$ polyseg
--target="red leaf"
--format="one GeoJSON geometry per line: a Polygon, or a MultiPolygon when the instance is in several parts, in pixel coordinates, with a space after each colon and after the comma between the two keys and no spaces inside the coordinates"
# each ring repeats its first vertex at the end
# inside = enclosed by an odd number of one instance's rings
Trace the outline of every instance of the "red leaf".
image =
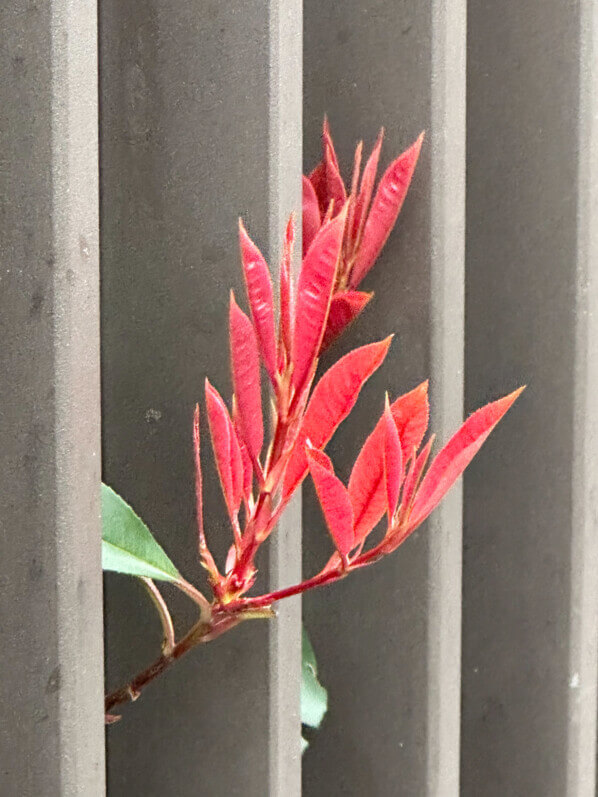
{"type": "Polygon", "coordinates": [[[413,449],[418,450],[428,427],[429,417],[428,380],[426,380],[410,392],[399,397],[391,404],[391,410],[400,437],[404,463],[408,461],[412,453],[413,449]]]}
{"type": "Polygon", "coordinates": [[[478,410],[471,415],[435,458],[425,476],[415,498],[409,525],[410,529],[416,528],[433,511],[466,468],[496,425],[516,400],[524,388],[520,388],[512,393],[478,410]]]}
{"type": "Polygon", "coordinates": [[[412,457],[411,464],[403,485],[398,523],[388,531],[382,549],[385,554],[393,552],[404,542],[414,529],[408,525],[405,521],[409,516],[412,500],[417,489],[423,472],[427,463],[434,440],[433,434],[424,447],[417,456],[412,457]]]}
{"type": "Polygon", "coordinates": [[[231,290],[229,315],[230,333],[231,361],[234,390],[236,396],[242,437],[254,458],[258,459],[263,443],[263,428],[259,358],[257,341],[252,323],[236,304],[233,293],[231,290]]]}
{"type": "Polygon", "coordinates": [[[380,422],[366,440],[354,464],[349,481],[348,488],[353,510],[356,542],[361,543],[383,516],[386,508],[387,498],[384,482],[384,428],[380,422]]]}
{"type": "Polygon", "coordinates": [[[423,141],[423,132],[413,145],[390,165],[380,181],[364,230],[351,277],[351,286],[356,287],[373,265],[388,237],[396,221],[409,187],[423,141]]]}
{"type": "Polygon", "coordinates": [[[193,438],[195,473],[196,514],[198,529],[198,548],[201,563],[210,575],[211,580],[213,584],[217,583],[220,578],[220,574],[214,560],[208,547],[205,535],[203,516],[203,486],[200,451],[200,410],[199,405],[196,405],[194,413],[193,426],[193,438]]]}
{"type": "Polygon", "coordinates": [[[235,544],[232,544],[229,548],[225,562],[225,574],[229,575],[236,563],[237,552],[237,548],[235,544]]]}
{"type": "Polygon", "coordinates": [[[361,164],[363,145],[363,141],[360,141],[357,146],[355,151],[351,185],[351,195],[357,198],[357,193],[361,164]]]}
{"type": "MultiPolygon", "coordinates": [[[[339,171],[338,161],[330,133],[328,122],[325,117],[323,125],[322,138],[322,151],[323,155],[322,162],[309,174],[309,180],[313,187],[318,201],[322,223],[331,205],[331,201],[334,200],[334,215],[338,214],[342,208],[345,197],[345,189],[339,171]]],[[[302,251],[307,252],[307,246],[302,251]]]]}
{"type": "Polygon", "coordinates": [[[302,247],[303,256],[304,258],[309,248],[321,226],[321,217],[319,204],[317,195],[310,180],[304,176],[302,179],[303,190],[302,199],[302,247]]]}
{"type": "Polygon", "coordinates": [[[320,350],[326,349],[357,316],[361,313],[374,294],[355,291],[348,291],[341,293],[336,293],[332,298],[326,327],[320,350]]]}
{"type": "Polygon", "coordinates": [[[353,521],[351,505],[348,493],[346,488],[334,473],[332,465],[329,459],[323,452],[308,448],[306,454],[309,468],[329,531],[336,547],[342,557],[346,557],[354,546],[353,521]]]}
{"type": "Polygon", "coordinates": [[[334,215],[333,213],[334,205],[334,200],[331,199],[325,212],[323,216],[322,222],[322,226],[327,225],[332,219],[334,215]]]}
{"type": "Polygon", "coordinates": [[[403,492],[401,498],[401,505],[406,511],[409,510],[423,472],[429,458],[431,449],[434,441],[434,436],[433,434],[424,447],[417,456],[412,457],[412,461],[403,486],[403,492]]]}
{"type": "Polygon", "coordinates": [[[326,171],[326,167],[324,162],[320,162],[310,174],[308,178],[314,189],[318,200],[321,216],[325,215],[328,205],[326,171]]]}
{"type": "Polygon", "coordinates": [[[357,238],[363,227],[368,212],[376,176],[383,139],[384,133],[384,127],[380,131],[376,144],[365,166],[357,199],[353,224],[353,234],[357,238]]]}
{"type": "Polygon", "coordinates": [[[358,196],[358,188],[362,154],[363,142],[359,141],[355,151],[350,193],[350,197],[345,234],[345,259],[352,253],[353,232],[356,207],[358,196]]]}
{"type": "Polygon", "coordinates": [[[241,439],[239,442],[243,465],[243,495],[248,502],[252,492],[253,482],[253,467],[251,458],[248,449],[241,439]]]}
{"type": "Polygon", "coordinates": [[[333,365],[320,379],[314,390],[306,410],[301,427],[286,469],[283,488],[283,496],[288,497],[305,477],[308,468],[305,452],[305,446],[308,438],[317,449],[321,449],[328,443],[337,427],[349,414],[356,402],[360,391],[364,384],[382,363],[387,353],[392,337],[388,337],[384,340],[361,347],[347,354],[333,365]]]}
{"type": "MultiPolygon", "coordinates": [[[[355,462],[349,481],[349,489],[354,515],[356,541],[361,542],[381,519],[386,509],[386,494],[384,482],[384,456],[385,432],[383,416],[367,439],[355,462]]],[[[404,463],[406,463],[420,444],[427,427],[429,409],[426,381],[412,391],[396,399],[390,407],[400,440],[404,463]]]]}
{"type": "Polygon", "coordinates": [[[280,321],[281,339],[284,349],[290,353],[292,342],[292,325],[293,305],[291,271],[291,264],[295,238],[295,225],[294,216],[291,215],[286,227],[281,265],[280,270],[280,321]]]}
{"type": "Polygon", "coordinates": [[[268,267],[261,253],[249,237],[240,219],[239,224],[239,234],[241,255],[248,297],[251,313],[263,360],[270,378],[274,383],[276,371],[276,346],[272,284],[268,267]]]}
{"type": "Polygon", "coordinates": [[[384,452],[384,474],[387,502],[386,506],[389,523],[391,523],[396,510],[403,476],[403,459],[400,439],[390,407],[387,394],[384,415],[384,433],[385,437],[384,452]]]}
{"type": "Polygon", "coordinates": [[[322,150],[325,157],[328,149],[328,156],[331,163],[335,166],[338,172],[339,164],[333,142],[327,117],[325,116],[323,121],[322,138],[322,150]]]}
{"type": "Polygon", "coordinates": [[[326,168],[326,174],[327,196],[329,201],[333,199],[334,203],[333,212],[335,215],[339,213],[344,205],[346,200],[346,192],[344,184],[338,168],[335,155],[329,146],[325,146],[324,161],[326,168]]]}
{"type": "Polygon", "coordinates": [[[210,431],[216,464],[227,508],[232,521],[237,516],[243,494],[244,470],[240,446],[226,406],[218,393],[206,378],[206,401],[210,431]]]}
{"type": "Polygon", "coordinates": [[[196,512],[200,544],[200,550],[202,541],[205,543],[203,516],[203,485],[200,452],[200,409],[198,403],[194,410],[193,431],[194,457],[195,469],[196,512]]]}
{"type": "Polygon", "coordinates": [[[342,241],[345,217],[343,212],[319,231],[303,262],[298,283],[292,355],[293,366],[292,383],[296,391],[300,391],[307,376],[319,352],[330,304],[342,241]]]}

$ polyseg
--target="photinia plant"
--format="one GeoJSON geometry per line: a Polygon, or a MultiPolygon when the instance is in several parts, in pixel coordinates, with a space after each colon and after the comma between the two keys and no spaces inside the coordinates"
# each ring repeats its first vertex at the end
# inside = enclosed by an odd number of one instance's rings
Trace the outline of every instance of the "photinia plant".
{"type": "MultiPolygon", "coordinates": [[[[338,478],[324,448],[355,405],[365,381],[382,365],[391,343],[391,336],[356,349],[336,361],[319,379],[315,379],[320,351],[359,314],[371,296],[355,290],[378,256],[396,220],[414,172],[423,135],[388,167],[374,192],[382,132],[359,180],[362,144],[357,147],[350,191],[345,189],[327,122],[323,131],[323,160],[303,183],[303,258],[297,282],[292,280],[291,265],[295,234],[293,218],[287,224],[279,273],[277,303],[269,266],[243,225],[239,223],[239,245],[249,313],[244,312],[231,291],[229,311],[229,347],[234,393],[229,405],[209,381],[205,382],[205,412],[196,405],[192,427],[195,473],[198,555],[209,579],[210,598],[183,577],[133,510],[108,487],[103,487],[103,568],[140,577],[160,615],[164,637],[159,658],[128,684],[105,697],[108,722],[115,706],[136,699],[144,687],[193,647],[217,637],[244,621],[272,617],[278,600],[338,581],[392,553],[419,527],[447,493],[518,396],[520,389],[482,408],[469,417],[437,455],[432,458],[433,435],[428,436],[429,407],[427,382],[399,397],[381,401],[379,418],[355,460],[347,485],[338,478]],[[258,550],[272,534],[289,501],[308,475],[313,481],[331,541],[331,555],[318,571],[299,583],[271,592],[256,592],[258,550]],[[208,431],[231,531],[231,543],[224,563],[215,561],[204,525],[201,451],[202,439],[208,431]],[[199,617],[186,634],[176,640],[170,613],[155,581],[170,581],[198,605],[199,617]],[[265,422],[262,401],[262,367],[270,386],[272,422],[265,422]],[[383,521],[382,534],[373,539],[372,531],[383,521]]],[[[313,651],[304,643],[304,663],[313,659],[313,651]]],[[[314,725],[322,718],[316,709],[314,725]]]]}

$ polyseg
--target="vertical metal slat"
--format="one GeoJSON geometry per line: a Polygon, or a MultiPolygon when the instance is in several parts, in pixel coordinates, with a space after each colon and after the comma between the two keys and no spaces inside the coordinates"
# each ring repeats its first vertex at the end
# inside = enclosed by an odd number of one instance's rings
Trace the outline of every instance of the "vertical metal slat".
{"type": "MultiPolygon", "coordinates": [[[[227,330],[229,288],[233,285],[238,302],[245,303],[237,243],[237,218],[242,215],[253,238],[276,267],[282,221],[300,198],[300,2],[191,0],[154,4],[105,0],[101,8],[103,364],[105,476],[138,510],[188,578],[200,582],[203,576],[196,560],[190,423],[194,403],[201,400],[206,374],[223,395],[230,395],[227,330]]],[[[282,607],[277,621],[247,623],[213,643],[194,651],[143,695],[108,734],[110,794],[236,794],[298,794],[300,765],[299,691],[300,645],[299,604],[282,607]]],[[[108,678],[113,685],[150,662],[159,646],[159,629],[143,594],[134,582],[114,576],[107,580],[108,678]]],[[[216,475],[209,458],[208,435],[203,438],[207,534],[220,562],[226,555],[230,533],[216,475]]],[[[281,538],[268,562],[261,560],[262,584],[296,580],[300,533],[292,514],[281,522],[281,538]]],[[[181,626],[192,618],[187,605],[168,592],[167,597],[181,626]]]]}
{"type": "Polygon", "coordinates": [[[4,794],[102,795],[104,791],[103,675],[99,495],[100,467],[99,401],[97,67],[96,3],[57,2],[6,4],[0,11],[2,81],[0,87],[0,243],[2,268],[0,276],[1,373],[0,582],[0,625],[3,639],[0,702],[2,725],[0,732],[0,791],[4,794]]]}
{"type": "Polygon", "coordinates": [[[529,385],[518,405],[500,427],[465,479],[462,773],[462,794],[593,795],[595,786],[597,584],[596,471],[596,227],[596,12],[594,3],[524,2],[496,3],[474,0],[469,3],[468,54],[468,125],[466,407],[525,382],[529,385]]]}
{"type": "MultiPolygon", "coordinates": [[[[305,169],[313,168],[319,158],[319,130],[326,112],[346,175],[358,138],[372,146],[380,124],[386,127],[383,164],[413,141],[422,128],[428,130],[421,160],[396,229],[363,288],[377,293],[372,304],[341,341],[324,365],[351,347],[397,332],[385,365],[369,381],[355,409],[328,448],[343,478],[382,407],[385,388],[394,396],[431,377],[433,412],[431,427],[445,441],[462,417],[465,38],[465,5],[461,2],[393,2],[325,4],[311,0],[305,2],[305,169]]],[[[304,789],[309,795],[348,794],[456,795],[458,791],[459,745],[461,501],[458,487],[431,521],[388,560],[327,590],[304,597],[305,618],[318,658],[322,680],[329,689],[329,712],[304,760],[304,789]]],[[[304,572],[312,574],[330,552],[320,513],[309,487],[304,498],[304,572]]]]}

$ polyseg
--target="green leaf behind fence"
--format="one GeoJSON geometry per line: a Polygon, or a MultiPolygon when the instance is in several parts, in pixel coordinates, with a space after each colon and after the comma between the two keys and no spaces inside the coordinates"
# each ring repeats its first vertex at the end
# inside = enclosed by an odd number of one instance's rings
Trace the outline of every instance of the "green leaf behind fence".
{"type": "MultiPolygon", "coordinates": [[[[301,720],[303,725],[318,729],[327,710],[328,700],[327,690],[322,686],[317,677],[317,665],[314,651],[304,627],[302,633],[302,669],[301,692],[301,720]]],[[[303,751],[307,746],[307,740],[302,739],[303,751]]]]}
{"type": "Polygon", "coordinates": [[[116,492],[106,485],[102,483],[101,492],[102,520],[102,565],[104,570],[113,571],[135,576],[141,576],[164,581],[176,581],[181,577],[176,568],[164,551],[154,538],[148,528],[132,509],[116,492]]]}

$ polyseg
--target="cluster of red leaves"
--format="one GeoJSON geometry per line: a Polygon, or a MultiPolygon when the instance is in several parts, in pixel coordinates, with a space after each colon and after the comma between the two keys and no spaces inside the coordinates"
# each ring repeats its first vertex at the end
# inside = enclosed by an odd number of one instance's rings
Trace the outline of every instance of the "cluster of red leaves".
{"type": "Polygon", "coordinates": [[[324,349],[360,314],[371,299],[373,294],[355,290],[373,266],[395,223],[408,191],[417,162],[424,137],[423,132],[414,143],[388,166],[373,195],[384,132],[380,131],[376,144],[360,176],[363,142],[358,143],[355,153],[349,194],[340,174],[338,161],[328,124],[325,119],[322,134],[322,160],[308,177],[303,177],[303,253],[304,257],[321,227],[344,211],[346,215],[343,241],[323,345],[324,349]]]}
{"type": "Polygon", "coordinates": [[[241,258],[250,314],[246,316],[231,292],[229,322],[231,363],[234,393],[230,410],[215,388],[206,380],[206,408],[214,456],[232,529],[232,543],[223,570],[218,567],[208,547],[203,525],[199,406],[195,411],[194,428],[199,549],[218,607],[266,606],[276,600],[337,579],[395,550],[423,522],[463,472],[495,426],[519,395],[519,390],[484,407],[470,417],[428,466],[434,437],[425,440],[429,414],[427,382],[391,402],[387,398],[382,415],[357,456],[347,487],[339,480],[324,449],[341,422],[349,415],[365,382],[382,365],[392,338],[358,348],[336,361],[311,390],[320,352],[361,311],[371,296],[354,290],[373,264],[394,225],[408,189],[422,142],[422,136],[390,165],[373,193],[382,140],[381,134],[359,182],[361,143],[357,148],[350,193],[345,189],[327,124],[323,124],[323,160],[303,183],[303,259],[296,286],[290,276],[295,227],[291,218],[287,227],[279,273],[278,314],[275,309],[273,284],[266,261],[241,224],[239,230],[241,258]],[[256,580],[255,554],[272,531],[291,497],[308,473],[312,478],[335,550],[321,572],[292,587],[256,597],[244,597],[256,580]],[[262,365],[271,385],[273,416],[271,440],[265,447],[261,381],[262,365]],[[368,537],[385,515],[387,526],[380,542],[367,546],[368,537]]]}

